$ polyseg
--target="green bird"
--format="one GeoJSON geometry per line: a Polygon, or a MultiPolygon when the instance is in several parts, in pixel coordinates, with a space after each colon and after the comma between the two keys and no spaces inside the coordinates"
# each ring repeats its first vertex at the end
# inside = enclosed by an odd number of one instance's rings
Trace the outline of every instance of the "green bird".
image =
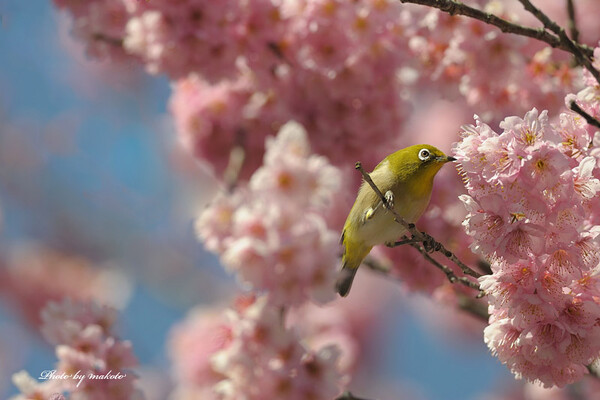
{"type": "MultiPolygon", "coordinates": [[[[434,146],[422,144],[408,147],[392,153],[379,163],[370,175],[374,183],[385,196],[388,203],[409,223],[415,223],[424,212],[429,204],[435,175],[445,163],[456,160],[448,156],[434,146]]],[[[358,268],[364,259],[375,245],[393,243],[406,233],[404,226],[394,220],[393,214],[388,210],[370,185],[363,181],[353,206],[346,220],[341,238],[344,249],[341,272],[336,284],[336,290],[342,296],[347,296],[358,268]]]]}

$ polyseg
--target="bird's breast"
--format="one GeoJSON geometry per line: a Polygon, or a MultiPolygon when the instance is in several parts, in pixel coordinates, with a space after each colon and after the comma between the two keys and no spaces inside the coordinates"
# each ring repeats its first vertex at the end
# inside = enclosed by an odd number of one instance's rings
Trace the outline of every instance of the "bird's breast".
{"type": "MultiPolygon", "coordinates": [[[[366,244],[372,246],[387,243],[394,242],[406,233],[404,227],[399,223],[395,221],[393,213],[382,208],[381,212],[375,213],[371,219],[364,222],[360,228],[360,235],[366,244]]],[[[405,189],[400,188],[391,191],[394,193],[394,208],[399,215],[403,217],[406,221],[412,223],[416,222],[426,209],[430,200],[431,190],[421,193],[409,192],[405,189]]]]}

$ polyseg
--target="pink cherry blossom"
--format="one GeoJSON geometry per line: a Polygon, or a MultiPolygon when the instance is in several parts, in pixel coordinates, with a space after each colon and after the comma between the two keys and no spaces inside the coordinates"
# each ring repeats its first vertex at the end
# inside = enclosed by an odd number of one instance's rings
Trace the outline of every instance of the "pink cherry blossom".
{"type": "Polygon", "coordinates": [[[275,122],[267,119],[267,114],[272,106],[267,102],[256,103],[257,94],[253,93],[255,88],[250,80],[242,78],[236,81],[225,81],[215,85],[210,85],[198,77],[192,76],[179,81],[175,85],[170,107],[175,119],[176,127],[182,143],[194,156],[208,163],[220,176],[229,164],[232,150],[236,147],[242,147],[244,151],[242,177],[246,178],[260,165],[266,136],[274,133],[278,126],[275,122]]]}
{"type": "MultiPolygon", "coordinates": [[[[172,357],[178,374],[179,382],[173,396],[178,399],[237,399],[242,396],[249,399],[276,398],[282,396],[295,399],[309,398],[324,399],[332,398],[340,392],[340,387],[346,380],[340,369],[338,347],[330,343],[316,348],[304,348],[303,340],[295,330],[286,328],[285,314],[265,296],[259,297],[247,296],[238,298],[231,309],[198,309],[173,331],[171,338],[172,357]]],[[[310,331],[305,329],[304,334],[310,331]]]]}
{"type": "MultiPolygon", "coordinates": [[[[362,0],[354,2],[331,0],[277,0],[221,1],[216,5],[205,0],[167,1],[112,0],[108,2],[91,1],[86,7],[74,1],[56,0],[57,5],[70,11],[74,18],[75,32],[98,55],[126,56],[140,62],[152,73],[165,73],[176,82],[171,108],[180,137],[197,158],[212,165],[217,173],[221,173],[227,164],[232,147],[240,144],[246,151],[243,179],[259,165],[265,136],[272,135],[286,120],[295,119],[307,127],[313,149],[340,166],[357,160],[374,164],[388,153],[388,146],[400,137],[409,111],[430,88],[450,99],[462,98],[488,120],[498,120],[503,110],[524,111],[534,105],[557,109],[567,91],[577,85],[567,59],[544,51],[535,40],[504,35],[484,23],[390,0],[362,0]],[[496,78],[490,81],[482,71],[494,70],[496,78]],[[225,106],[215,109],[209,105],[216,99],[225,106]]],[[[473,3],[485,10],[510,19],[522,16],[508,6],[480,0],[473,3]]]]}
{"type": "Polygon", "coordinates": [[[222,309],[197,308],[192,310],[184,321],[174,327],[171,332],[169,341],[170,355],[174,365],[175,373],[179,384],[186,386],[211,386],[223,379],[223,375],[214,370],[210,360],[215,353],[228,345],[231,340],[231,327],[226,319],[222,309]]]}
{"type": "Polygon", "coordinates": [[[86,2],[82,2],[74,0],[54,0],[55,5],[59,8],[68,10],[75,17],[72,28],[72,34],[77,38],[86,44],[86,52],[91,55],[98,58],[112,58],[118,60],[130,57],[122,48],[122,40],[125,33],[125,29],[129,16],[124,1],[120,0],[112,0],[104,1],[94,0],[86,2]]]}
{"type": "Polygon", "coordinates": [[[40,323],[40,311],[48,301],[57,301],[67,297],[78,300],[96,300],[122,306],[126,300],[129,289],[129,283],[126,277],[116,271],[107,269],[101,269],[86,258],[72,254],[66,254],[34,242],[20,244],[12,247],[7,253],[6,267],[0,270],[0,286],[9,303],[18,309],[27,322],[37,327],[40,323]]]}
{"type": "MultiPolygon", "coordinates": [[[[525,111],[535,105],[557,111],[564,95],[577,86],[577,72],[570,68],[567,59],[545,50],[538,42],[522,37],[514,37],[500,33],[495,27],[472,19],[449,15],[439,11],[421,7],[412,10],[414,31],[409,29],[410,47],[419,64],[416,68],[420,71],[418,88],[435,83],[436,91],[441,91],[449,98],[461,96],[488,122],[497,121],[507,112],[525,111]],[[489,75],[481,71],[494,71],[494,79],[489,80],[489,75]]],[[[519,3],[512,4],[496,1],[475,1],[470,4],[482,10],[520,23],[523,12],[519,3]]]]}
{"type": "Polygon", "coordinates": [[[297,123],[287,123],[280,131],[275,139],[269,139],[263,165],[252,176],[247,187],[239,188],[230,197],[220,196],[202,214],[197,223],[197,231],[210,249],[219,253],[226,269],[236,273],[240,282],[256,290],[268,290],[274,301],[284,304],[297,304],[309,298],[325,301],[333,297],[332,287],[337,261],[337,248],[338,234],[329,228],[324,216],[332,204],[334,191],[338,188],[339,172],[324,157],[311,154],[305,130],[297,123]],[[238,202],[242,195],[245,203],[238,202]]]}
{"type": "Polygon", "coordinates": [[[283,397],[293,399],[330,399],[340,393],[340,386],[344,381],[344,377],[339,371],[337,365],[339,351],[334,345],[325,347],[316,352],[305,350],[299,342],[296,333],[285,328],[281,320],[281,314],[277,308],[270,305],[266,297],[260,297],[243,309],[228,314],[232,329],[232,340],[228,346],[214,355],[213,360],[214,368],[225,376],[224,380],[218,383],[215,388],[221,399],[237,399],[242,394],[249,399],[276,398],[283,397]]]}
{"type": "Polygon", "coordinates": [[[54,345],[58,360],[55,373],[66,378],[33,383],[22,373],[15,375],[14,378],[25,396],[29,396],[35,393],[46,393],[50,390],[54,393],[68,392],[72,400],[109,400],[113,399],[134,400],[142,400],[142,394],[135,385],[136,377],[131,368],[138,365],[130,342],[121,340],[116,337],[113,328],[117,310],[91,302],[76,302],[66,299],[60,303],[50,302],[42,311],[42,333],[49,342],[54,345]],[[119,378],[97,378],[108,374],[119,378]]]}
{"type": "Polygon", "coordinates": [[[235,64],[239,51],[239,47],[234,34],[235,27],[241,18],[240,14],[243,8],[232,1],[226,0],[216,4],[206,1],[185,1],[181,2],[155,1],[151,2],[129,1],[130,18],[127,23],[123,43],[126,51],[139,57],[144,61],[150,73],[165,72],[174,78],[185,77],[193,71],[201,71],[204,78],[214,81],[235,76],[237,71],[235,64]]]}
{"type": "Polygon", "coordinates": [[[460,196],[469,212],[464,223],[468,234],[474,238],[473,248],[491,261],[493,274],[480,278],[481,288],[486,292],[489,303],[490,324],[484,331],[484,338],[490,349],[517,377],[540,382],[545,386],[562,386],[580,380],[587,371],[586,365],[596,358],[600,350],[600,296],[600,287],[598,283],[597,208],[592,206],[599,188],[597,162],[590,148],[586,127],[569,111],[562,114],[557,125],[549,123],[547,113],[533,109],[522,118],[508,117],[500,125],[502,132],[498,134],[482,123],[464,129],[464,140],[456,145],[455,153],[461,164],[469,195],[460,196]],[[506,166],[510,162],[510,175],[488,173],[501,159],[506,166]]]}
{"type": "Polygon", "coordinates": [[[385,323],[385,316],[378,312],[389,298],[392,291],[382,287],[379,277],[364,273],[357,281],[351,295],[345,299],[338,299],[326,305],[320,305],[308,302],[290,310],[287,324],[297,329],[308,349],[315,351],[333,344],[340,348],[340,355],[337,361],[338,369],[345,374],[359,374],[363,366],[360,362],[366,356],[373,339],[373,333],[378,331],[377,327],[385,323]],[[369,296],[368,305],[364,301],[364,296],[369,296]]]}
{"type": "MultiPolygon", "coordinates": [[[[471,265],[483,257],[493,272],[478,281],[486,293],[491,317],[483,337],[493,353],[518,377],[560,387],[581,378],[599,350],[599,300],[600,167],[599,132],[575,113],[558,109],[573,100],[594,117],[600,117],[599,85],[589,74],[572,65],[566,54],[550,50],[534,39],[507,35],[481,22],[391,0],[256,0],[211,2],[204,0],[127,0],[93,1],[53,0],[73,16],[73,33],[93,57],[137,62],[153,74],[165,74],[174,83],[170,106],[179,139],[195,158],[211,167],[217,179],[235,177],[196,220],[196,234],[246,289],[268,294],[229,311],[227,317],[201,312],[191,316],[173,333],[172,354],[178,379],[175,398],[334,398],[344,381],[341,372],[356,365],[360,347],[345,316],[324,313],[305,334],[310,347],[300,346],[298,334],[286,326],[281,309],[311,300],[326,301],[333,297],[332,282],[338,262],[339,205],[346,201],[340,169],[358,160],[371,167],[400,143],[422,136],[422,129],[407,130],[407,121],[414,108],[426,109],[421,118],[447,120],[423,105],[440,96],[479,113],[474,126],[465,126],[462,141],[454,147],[468,193],[459,196],[467,211],[456,212],[457,185],[445,175],[432,204],[419,224],[471,265]],[[210,341],[214,332],[226,333],[218,344],[210,341]],[[345,354],[327,344],[337,340],[345,354]],[[239,174],[231,173],[238,162],[239,174]]],[[[44,334],[56,344],[60,369],[134,365],[130,344],[115,339],[107,309],[66,304],[46,308],[44,334]]],[[[450,285],[445,277],[409,248],[373,252],[408,289],[424,291],[447,304],[456,304],[468,289],[450,285]]],[[[471,6],[526,25],[533,19],[517,2],[473,0],[471,6]]],[[[592,36],[598,2],[583,0],[577,7],[586,37],[592,36]]],[[[544,9],[558,16],[556,5],[545,4],[544,9]]],[[[114,390],[132,391],[130,382],[114,390]]]]}
{"type": "Polygon", "coordinates": [[[21,393],[10,398],[10,400],[51,399],[51,396],[57,393],[61,393],[62,389],[60,386],[60,381],[56,380],[47,380],[41,383],[29,375],[30,374],[23,370],[12,375],[13,383],[21,393]]]}

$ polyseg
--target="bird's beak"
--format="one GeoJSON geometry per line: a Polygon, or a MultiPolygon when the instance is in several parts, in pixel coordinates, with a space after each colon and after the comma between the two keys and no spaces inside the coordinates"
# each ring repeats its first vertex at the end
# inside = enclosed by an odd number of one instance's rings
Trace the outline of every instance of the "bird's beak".
{"type": "Polygon", "coordinates": [[[438,157],[435,159],[439,162],[444,162],[442,163],[456,161],[456,158],[449,156],[446,156],[442,157],[438,157]]]}

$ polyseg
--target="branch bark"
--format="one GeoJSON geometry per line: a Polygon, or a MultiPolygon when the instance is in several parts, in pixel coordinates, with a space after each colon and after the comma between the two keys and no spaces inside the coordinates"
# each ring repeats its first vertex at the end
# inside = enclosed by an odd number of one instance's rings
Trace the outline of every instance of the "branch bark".
{"type": "MultiPolygon", "coordinates": [[[[488,322],[489,316],[486,305],[476,300],[480,297],[478,296],[474,298],[457,293],[458,297],[457,305],[459,309],[469,313],[473,316],[481,320],[486,323],[488,322]]],[[[363,264],[373,271],[386,277],[390,277],[390,269],[386,266],[382,264],[372,257],[368,256],[363,262],[363,264]]],[[[391,276],[399,281],[402,279],[391,276]]],[[[433,261],[437,264],[437,260],[433,261]]],[[[479,290],[479,287],[474,288],[479,290]]]]}
{"type": "Polygon", "coordinates": [[[564,29],[548,17],[545,13],[535,6],[528,0],[519,0],[526,10],[536,17],[543,24],[545,28],[555,33],[558,37],[566,49],[574,55],[577,61],[587,69],[592,74],[600,85],[600,73],[592,64],[593,54],[585,54],[582,50],[579,43],[575,42],[568,37],[564,29]]]}
{"type": "Polygon", "coordinates": [[[580,115],[585,119],[587,123],[598,128],[600,128],[600,121],[596,119],[581,108],[575,101],[571,101],[570,104],[570,109],[580,115]]]}
{"type": "Polygon", "coordinates": [[[579,31],[577,27],[577,23],[574,2],[573,0],[567,0],[567,7],[568,21],[567,25],[571,37],[574,42],[579,42],[579,31]]]}
{"type": "Polygon", "coordinates": [[[348,390],[334,400],[370,400],[368,399],[356,397],[350,392],[348,390]]]}
{"type": "MultiPolygon", "coordinates": [[[[509,21],[494,15],[466,5],[457,1],[451,0],[398,0],[404,3],[410,3],[423,5],[438,9],[452,15],[461,15],[476,19],[499,28],[502,32],[515,34],[533,38],[545,42],[554,48],[558,48],[568,52],[573,52],[559,38],[543,29],[539,29],[523,26],[509,21]]],[[[578,48],[588,57],[593,57],[593,49],[587,45],[581,44],[577,44],[578,48]]]]}
{"type": "MultiPolygon", "coordinates": [[[[551,19],[547,15],[528,0],[518,0],[522,5],[543,24],[544,28],[534,28],[522,26],[481,10],[471,7],[454,0],[398,0],[404,3],[409,3],[427,6],[438,9],[451,15],[461,15],[472,18],[497,27],[503,32],[529,37],[545,42],[554,48],[558,48],[572,54],[578,64],[584,66],[600,85],[600,71],[593,66],[593,48],[578,42],[579,34],[576,25],[574,4],[572,0],[567,0],[567,9],[569,17],[569,29],[573,38],[569,38],[564,29],[551,19]]],[[[575,104],[571,102],[571,109],[585,118],[588,123],[599,128],[600,122],[588,114],[575,104]]]]}
{"type": "Polygon", "coordinates": [[[123,47],[123,39],[121,38],[116,38],[107,36],[101,33],[96,33],[92,34],[92,39],[99,41],[104,42],[113,46],[118,47],[123,47]]]}

